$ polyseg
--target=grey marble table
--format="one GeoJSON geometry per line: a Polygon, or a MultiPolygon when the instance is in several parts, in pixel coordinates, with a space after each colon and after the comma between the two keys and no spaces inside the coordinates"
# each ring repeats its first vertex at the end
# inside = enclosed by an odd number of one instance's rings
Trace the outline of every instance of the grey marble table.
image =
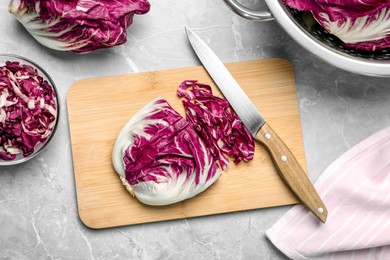
{"type": "MultiPolygon", "coordinates": [[[[84,226],[78,217],[69,132],[66,109],[66,94],[69,88],[76,80],[94,77],[195,66],[200,64],[189,47],[184,31],[184,25],[193,28],[213,48],[224,62],[232,62],[274,57],[288,58],[294,65],[309,176],[313,182],[330,163],[350,148],[370,135],[390,124],[390,92],[389,79],[375,78],[356,75],[335,68],[319,60],[294,42],[275,22],[260,23],[246,20],[236,15],[227,8],[222,0],[215,1],[201,0],[173,0],[151,1],[152,9],[147,15],[135,17],[135,21],[128,31],[128,43],[117,47],[84,55],[56,52],[39,45],[7,11],[7,0],[0,3],[0,53],[12,53],[30,58],[46,69],[55,81],[60,93],[62,114],[58,131],[53,141],[45,151],[31,161],[17,166],[0,168],[0,259],[285,259],[284,255],[270,244],[264,234],[290,207],[280,207],[204,217],[99,230],[93,230],[84,226]]],[[[248,1],[249,5],[262,5],[261,1],[248,1]]]]}

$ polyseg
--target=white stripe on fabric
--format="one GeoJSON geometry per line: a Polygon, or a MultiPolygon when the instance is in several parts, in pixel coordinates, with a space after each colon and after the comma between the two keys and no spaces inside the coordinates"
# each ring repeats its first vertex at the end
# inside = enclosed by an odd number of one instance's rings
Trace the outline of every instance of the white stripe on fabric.
{"type": "MultiPolygon", "coordinates": [[[[371,211],[359,224],[357,227],[354,227],[354,231],[345,236],[334,249],[334,251],[337,251],[342,245],[342,244],[346,242],[349,243],[348,239],[357,232],[359,232],[359,228],[363,226],[368,220],[369,220],[373,221],[369,218],[373,215],[375,211],[384,205],[390,200],[390,191],[387,196],[378,204],[371,211]]],[[[374,193],[371,197],[372,198],[375,194],[375,197],[379,196],[381,197],[384,195],[380,192],[386,190],[386,188],[390,187],[389,182],[390,178],[390,174],[389,174],[381,185],[379,192],[374,193]]],[[[385,173],[390,170],[390,164],[387,164],[384,168],[380,170],[381,174],[385,173]]],[[[368,205],[370,205],[371,200],[370,200],[365,203],[363,207],[360,207],[355,211],[355,215],[358,213],[359,209],[363,208],[368,205]]],[[[349,223],[354,217],[354,216],[351,216],[348,220],[349,223]]],[[[359,235],[361,239],[364,236],[360,234],[359,235]]],[[[341,230],[337,231],[340,232],[341,230]]],[[[367,232],[363,233],[366,234],[367,232]]],[[[344,247],[343,250],[345,250],[344,247]]]]}
{"type": "MultiPolygon", "coordinates": [[[[334,175],[343,169],[339,169],[338,171],[334,171],[330,173],[328,177],[327,175],[327,179],[328,180],[323,183],[321,187],[327,187],[326,191],[321,191],[321,196],[324,201],[325,196],[328,194],[335,184],[337,184],[341,178],[345,177],[349,178],[343,174],[338,174],[336,178],[337,179],[328,178],[333,175],[334,175]],[[327,182],[329,182],[332,184],[328,185],[327,186],[327,182]]],[[[304,216],[300,216],[299,220],[293,223],[296,223],[295,227],[291,227],[289,231],[285,233],[284,232],[284,236],[280,239],[283,239],[287,237],[293,233],[302,223],[308,219],[306,218],[312,215],[312,213],[308,211],[307,211],[302,207],[304,216]]],[[[344,172],[356,165],[359,162],[357,161],[352,164],[348,165],[343,165],[343,167],[347,167],[347,170],[343,170],[343,173],[344,172]]],[[[374,153],[376,151],[372,151],[372,153],[366,154],[364,154],[364,159],[374,153]]],[[[316,234],[312,234],[312,236],[308,237],[306,240],[310,239],[311,237],[315,235],[316,234]]],[[[320,228],[319,228],[316,233],[320,231],[322,229],[320,228]]],[[[361,155],[360,154],[359,152],[356,156],[357,156],[361,155]]],[[[316,191],[320,192],[320,188],[316,191]]]]}
{"type": "MultiPolygon", "coordinates": [[[[380,178],[376,178],[381,171],[377,169],[372,169],[372,165],[387,165],[390,159],[389,148],[390,142],[390,126],[371,136],[352,148],[340,157],[327,168],[318,179],[315,186],[321,197],[324,196],[325,205],[329,202],[330,208],[327,224],[317,226],[313,219],[309,219],[310,213],[306,208],[295,206],[270,229],[266,232],[268,237],[276,247],[288,247],[291,252],[287,254],[294,259],[298,257],[313,259],[364,259],[390,259],[390,232],[390,206],[388,202],[390,190],[382,193],[383,198],[375,201],[382,206],[371,203],[372,199],[377,197],[385,184],[389,182],[389,175],[384,175],[380,178]],[[357,207],[364,214],[359,217],[351,218],[347,207],[338,211],[338,205],[345,206],[345,202],[351,201],[344,195],[357,190],[355,185],[369,187],[370,191],[358,193],[361,198],[357,198],[351,206],[351,210],[357,207]],[[329,235],[333,236],[334,231],[344,222],[343,216],[348,219],[349,223],[343,225],[348,225],[353,228],[343,231],[347,238],[339,234],[331,245],[329,241],[327,245],[322,244],[323,252],[319,252],[317,246],[320,241],[329,240],[329,235]],[[309,234],[313,239],[313,233],[318,233],[314,236],[321,239],[312,240],[310,246],[303,247],[302,250],[297,250],[297,243],[301,245],[309,234]],[[331,196],[335,192],[344,192],[338,196],[331,196]],[[368,186],[366,179],[374,180],[368,186]],[[354,245],[342,245],[349,241],[354,245]],[[373,209],[367,207],[370,201],[373,209]],[[345,180],[344,175],[349,176],[349,180],[345,180]],[[353,234],[357,240],[353,241],[353,234]],[[318,235],[319,230],[324,231],[318,235]],[[349,250],[343,251],[348,246],[349,250]],[[334,251],[335,247],[340,251],[334,251]],[[374,210],[376,215],[371,214],[374,210]],[[304,223],[307,219],[309,224],[304,223]],[[323,229],[327,226],[332,228],[323,229]],[[362,201],[363,207],[359,202],[362,201]]],[[[385,170],[389,166],[379,167],[385,170]]],[[[354,211],[351,215],[357,215],[354,211]]]]}
{"type": "MultiPolygon", "coordinates": [[[[322,184],[321,182],[321,186],[317,185],[316,186],[317,191],[321,194],[323,200],[325,197],[333,187],[333,186],[337,184],[340,178],[345,177],[349,177],[342,174],[337,174],[339,171],[345,172],[357,164],[360,160],[359,161],[355,161],[351,164],[346,165],[344,161],[343,165],[338,170],[334,171],[330,171],[327,168],[323,174],[322,178],[327,178],[322,184]],[[337,175],[336,179],[329,178],[333,175],[337,175]],[[326,187],[327,189],[323,191],[321,189],[322,187],[326,187]],[[348,167],[344,171],[343,167],[348,167]],[[328,182],[332,183],[328,186],[327,184],[328,182]]],[[[294,222],[296,224],[295,227],[291,227],[288,232],[284,233],[284,236],[280,239],[283,239],[289,236],[293,232],[305,221],[307,217],[311,216],[312,213],[304,211],[303,212],[304,216],[300,216],[299,220],[294,222]]],[[[361,160],[365,159],[376,152],[374,148],[368,154],[367,152],[363,154],[361,160]]],[[[359,151],[356,155],[352,156],[348,161],[356,157],[361,156],[362,152],[363,151],[359,151]]],[[[383,140],[382,139],[369,146],[369,148],[371,148],[377,144],[383,142],[383,140]]],[[[385,138],[389,140],[386,141],[390,141],[390,137],[385,138]]]]}
{"type": "MultiPolygon", "coordinates": [[[[383,195],[379,193],[381,192],[375,192],[377,193],[373,193],[365,203],[361,205],[356,209],[354,211],[345,221],[341,227],[324,241],[319,247],[318,249],[319,251],[323,248],[335,237],[340,233],[343,233],[343,229],[348,226],[349,223],[359,214],[360,210],[368,205],[370,205],[371,201],[378,196],[382,196],[383,195]]],[[[359,191],[365,186],[363,185],[359,186],[354,189],[352,194],[348,197],[348,199],[343,201],[342,205],[343,205],[348,202],[351,197],[353,200],[353,195],[357,193],[359,191]]],[[[389,179],[390,175],[388,175],[384,183],[382,183],[380,189],[379,187],[379,191],[380,191],[384,190],[389,179]]],[[[381,173],[383,169],[382,169],[378,171],[373,175],[375,176],[381,173]]],[[[368,179],[364,182],[367,183],[368,179]]],[[[340,208],[342,207],[338,207],[338,209],[340,208]]]]}
{"type": "MultiPolygon", "coordinates": [[[[371,179],[366,179],[363,183],[363,184],[355,188],[350,195],[343,200],[339,205],[343,205],[361,189],[361,186],[363,186],[368,183],[371,179]]],[[[321,232],[322,228],[318,228],[317,230],[300,244],[299,244],[297,248],[300,249],[308,242],[316,236],[321,232]]],[[[329,212],[328,218],[330,219],[333,215],[337,214],[337,213],[341,207],[337,207],[334,211],[329,212]]],[[[370,151],[372,152],[367,155],[372,155],[378,152],[374,150],[375,151],[370,151]]],[[[362,160],[358,160],[360,161],[355,161],[354,166],[359,162],[362,160]]],[[[378,171],[375,175],[380,173],[380,171],[378,171]]],[[[367,159],[365,158],[369,156],[364,156],[364,159],[367,159]]],[[[346,168],[351,169],[352,166],[346,168]]],[[[334,182],[332,186],[336,184],[334,182]]],[[[390,145],[390,143],[386,144],[389,145],[390,145]]],[[[329,188],[327,191],[329,192],[329,188]]],[[[329,237],[328,240],[326,241],[329,241],[329,237]]]]}

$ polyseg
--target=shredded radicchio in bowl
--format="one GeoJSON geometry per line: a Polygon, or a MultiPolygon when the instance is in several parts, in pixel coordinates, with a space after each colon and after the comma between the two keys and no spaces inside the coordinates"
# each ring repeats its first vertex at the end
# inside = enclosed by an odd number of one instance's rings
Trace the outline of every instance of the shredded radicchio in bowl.
{"type": "Polygon", "coordinates": [[[27,157],[33,154],[38,143],[44,143],[52,133],[56,123],[57,115],[57,103],[56,94],[53,88],[40,74],[37,69],[27,64],[23,64],[17,61],[6,61],[4,65],[0,65],[0,160],[12,161],[19,155],[27,157]]]}

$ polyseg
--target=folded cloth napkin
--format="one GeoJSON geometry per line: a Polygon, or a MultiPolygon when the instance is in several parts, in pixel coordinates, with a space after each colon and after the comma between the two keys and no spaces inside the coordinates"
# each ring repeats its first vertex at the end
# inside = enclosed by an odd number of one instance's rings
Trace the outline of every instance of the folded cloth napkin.
{"type": "Polygon", "coordinates": [[[293,207],[267,231],[266,235],[274,245],[286,255],[293,259],[390,259],[390,126],[371,136],[352,148],[335,161],[323,172],[314,185],[320,196],[323,200],[328,210],[328,218],[325,224],[321,223],[316,217],[300,204],[293,207]]]}

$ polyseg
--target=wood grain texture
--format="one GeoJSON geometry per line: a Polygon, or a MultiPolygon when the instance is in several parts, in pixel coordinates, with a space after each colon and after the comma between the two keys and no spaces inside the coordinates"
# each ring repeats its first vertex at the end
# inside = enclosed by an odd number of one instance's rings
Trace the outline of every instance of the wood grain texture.
{"type": "Polygon", "coordinates": [[[279,136],[266,121],[256,136],[255,139],[264,145],[269,152],[276,168],[282,178],[300,200],[318,219],[325,223],[327,216],[327,210],[321,199],[305,172],[290,150],[279,136]]]}
{"type": "MultiPolygon", "coordinates": [[[[111,154],[116,136],[129,118],[147,103],[159,96],[165,98],[180,114],[185,115],[181,101],[176,95],[176,89],[183,80],[195,79],[212,86],[215,94],[221,95],[203,67],[196,67],[89,79],[78,81],[70,88],[67,97],[67,104],[79,215],[85,225],[92,228],[102,228],[200,216],[283,205],[296,204],[298,200],[277,173],[270,157],[262,145],[256,145],[255,157],[253,161],[236,165],[232,163],[227,171],[207,190],[194,198],[170,206],[155,207],[144,205],[131,196],[122,184],[111,163],[111,154]]],[[[300,164],[306,169],[305,155],[297,101],[293,68],[286,59],[265,59],[227,64],[228,69],[274,129],[290,148],[300,164]]]]}

